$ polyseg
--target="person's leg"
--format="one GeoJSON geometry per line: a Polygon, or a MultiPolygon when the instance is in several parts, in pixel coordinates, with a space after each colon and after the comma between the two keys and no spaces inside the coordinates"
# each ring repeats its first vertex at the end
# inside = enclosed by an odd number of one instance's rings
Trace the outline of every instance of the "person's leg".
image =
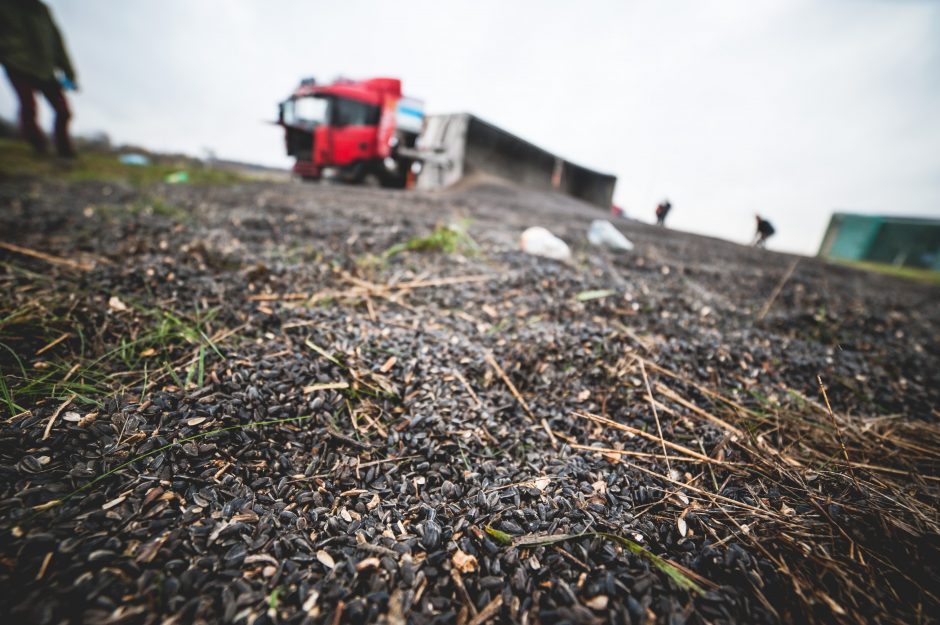
{"type": "Polygon", "coordinates": [[[29,78],[17,72],[7,69],[7,76],[18,98],[20,107],[20,128],[23,138],[32,145],[37,152],[45,153],[47,149],[46,139],[36,122],[36,104],[34,92],[35,86],[29,78]]]}
{"type": "Polygon", "coordinates": [[[55,112],[55,138],[56,148],[59,156],[70,158],[76,156],[71,140],[68,129],[71,113],[65,96],[60,86],[54,83],[43,84],[42,92],[51,105],[55,112]]]}

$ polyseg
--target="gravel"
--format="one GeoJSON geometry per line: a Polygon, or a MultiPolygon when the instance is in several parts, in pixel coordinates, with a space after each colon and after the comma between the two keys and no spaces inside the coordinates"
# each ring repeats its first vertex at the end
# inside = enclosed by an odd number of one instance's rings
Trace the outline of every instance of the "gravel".
{"type": "MultiPolygon", "coordinates": [[[[823,404],[817,376],[823,378],[835,413],[936,423],[940,394],[939,289],[802,258],[764,320],[755,318],[794,258],[623,220],[616,223],[637,248],[621,255],[589,246],[583,235],[597,211],[565,200],[492,185],[434,194],[295,184],[250,183],[220,187],[179,186],[142,190],[110,184],[15,181],[0,192],[2,240],[93,266],[88,272],[0,249],[2,289],[15,295],[3,310],[1,367],[23,411],[10,411],[0,432],[0,611],[17,623],[554,623],[778,623],[792,620],[787,574],[746,536],[762,532],[764,513],[819,516],[811,498],[799,504],[772,479],[742,479],[735,465],[749,459],[721,426],[701,416],[729,408],[708,390],[769,421],[823,404]],[[480,248],[382,255],[389,247],[451,223],[464,223],[480,248]],[[570,265],[529,256],[518,250],[517,235],[530,225],[543,225],[573,246],[570,265]],[[13,352],[31,374],[82,364],[68,379],[86,384],[29,394],[13,352]],[[524,546],[520,538],[586,533],[558,544],[524,546]],[[127,210],[157,195],[177,212],[127,210]],[[703,590],[689,590],[665,572],[659,555],[703,590]],[[613,533],[643,547],[639,553],[592,533],[613,533]],[[41,323],[8,322],[12,310],[28,310],[41,323]],[[608,289],[612,294],[579,302],[578,293],[608,289]],[[612,420],[648,436],[606,425],[591,416],[612,420]],[[684,450],[704,454],[713,464],[694,461],[684,450]],[[665,461],[656,418],[670,447],[665,461]],[[723,509],[700,493],[727,498],[723,509]],[[163,327],[163,339],[140,339],[163,327]],[[739,510],[733,524],[721,510],[739,510]],[[490,529],[510,535],[507,546],[490,529]],[[38,355],[59,334],[64,340],[38,355]]],[[[907,598],[873,597],[900,620],[921,600],[924,623],[936,618],[936,599],[915,590],[907,598]]],[[[847,494],[825,510],[834,521],[878,533],[847,494]]],[[[868,608],[859,602],[814,608],[820,621],[849,622],[868,608]]],[[[911,566],[931,573],[931,546],[911,566]]]]}

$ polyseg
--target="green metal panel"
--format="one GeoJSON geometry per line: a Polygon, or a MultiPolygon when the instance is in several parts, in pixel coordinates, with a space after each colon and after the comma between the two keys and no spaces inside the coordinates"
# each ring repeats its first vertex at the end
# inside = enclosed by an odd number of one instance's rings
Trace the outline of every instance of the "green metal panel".
{"type": "Polygon", "coordinates": [[[837,212],[832,215],[818,253],[821,257],[852,261],[860,261],[940,271],[940,219],[933,218],[865,215],[837,212]]]}
{"type": "Polygon", "coordinates": [[[886,219],[864,259],[868,261],[894,265],[930,269],[936,262],[937,255],[940,250],[940,224],[933,224],[886,219]]]}
{"type": "Polygon", "coordinates": [[[843,214],[836,235],[829,250],[828,256],[846,260],[863,260],[867,255],[871,245],[883,223],[883,219],[879,217],[843,214]]]}

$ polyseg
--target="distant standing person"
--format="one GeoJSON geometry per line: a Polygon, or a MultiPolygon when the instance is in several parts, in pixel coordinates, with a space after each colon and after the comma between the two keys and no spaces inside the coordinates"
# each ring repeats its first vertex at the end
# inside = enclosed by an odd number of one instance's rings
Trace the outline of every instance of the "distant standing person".
{"type": "Polygon", "coordinates": [[[759,247],[764,247],[766,240],[775,233],[775,230],[771,223],[758,215],[755,215],[756,219],[756,230],[755,239],[752,245],[759,247]]]}
{"type": "Polygon", "coordinates": [[[672,206],[668,199],[666,199],[657,206],[655,211],[657,219],[657,225],[664,226],[666,218],[671,210],[672,206]]]}
{"type": "Polygon", "coordinates": [[[55,113],[55,143],[58,155],[69,159],[75,156],[68,129],[71,114],[62,89],[77,89],[75,72],[65,48],[63,40],[47,6],[38,0],[1,0],[0,5],[0,60],[19,100],[21,133],[38,153],[47,152],[46,137],[38,126],[35,93],[39,92],[48,100],[55,113]]]}

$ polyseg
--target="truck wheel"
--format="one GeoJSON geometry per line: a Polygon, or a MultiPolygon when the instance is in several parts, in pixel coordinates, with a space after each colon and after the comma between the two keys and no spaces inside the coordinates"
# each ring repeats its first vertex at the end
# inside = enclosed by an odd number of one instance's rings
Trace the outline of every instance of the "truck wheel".
{"type": "Polygon", "coordinates": [[[354,164],[343,172],[344,173],[342,180],[348,184],[357,185],[362,184],[369,172],[369,166],[365,163],[359,162],[354,164]]]}
{"type": "Polygon", "coordinates": [[[399,165],[396,171],[392,172],[383,169],[380,178],[381,185],[385,188],[402,189],[406,187],[409,168],[406,167],[407,163],[399,161],[399,165]]]}

